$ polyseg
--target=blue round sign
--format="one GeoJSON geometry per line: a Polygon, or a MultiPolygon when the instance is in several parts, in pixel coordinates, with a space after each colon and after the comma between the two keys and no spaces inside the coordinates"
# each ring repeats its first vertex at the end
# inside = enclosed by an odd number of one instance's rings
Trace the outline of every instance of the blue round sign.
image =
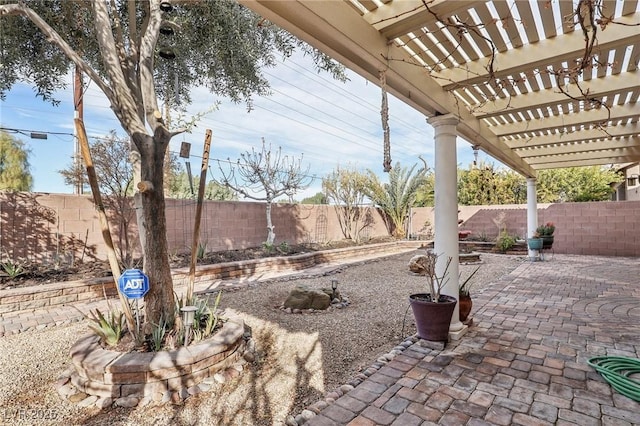
{"type": "Polygon", "coordinates": [[[135,269],[129,269],[124,271],[118,280],[118,285],[120,292],[124,294],[128,298],[137,299],[145,296],[149,289],[149,278],[141,270],[135,269]]]}

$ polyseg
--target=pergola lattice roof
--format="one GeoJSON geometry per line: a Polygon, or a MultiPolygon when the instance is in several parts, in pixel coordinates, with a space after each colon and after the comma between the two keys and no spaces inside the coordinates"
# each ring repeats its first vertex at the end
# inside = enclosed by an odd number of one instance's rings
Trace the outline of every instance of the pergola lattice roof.
{"type": "Polygon", "coordinates": [[[576,14],[577,0],[529,1],[499,0],[488,1],[440,0],[344,0],[328,1],[306,0],[240,0],[243,4],[333,57],[371,81],[380,84],[380,73],[384,72],[387,90],[428,116],[451,113],[460,117],[458,132],[464,138],[525,176],[534,176],[537,169],[635,162],[640,161],[640,73],[640,8],[637,1],[600,1],[591,16],[583,6],[581,14],[596,24],[595,42],[583,69],[574,72],[585,56],[586,45],[585,36],[576,14]]]}

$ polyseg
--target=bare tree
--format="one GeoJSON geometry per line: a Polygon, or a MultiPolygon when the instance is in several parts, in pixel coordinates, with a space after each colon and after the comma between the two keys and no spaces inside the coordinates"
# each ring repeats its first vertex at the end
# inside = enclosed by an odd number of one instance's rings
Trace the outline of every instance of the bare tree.
{"type": "Polygon", "coordinates": [[[324,178],[322,182],[323,191],[329,201],[335,205],[337,215],[340,227],[345,239],[360,240],[360,232],[364,226],[360,222],[366,218],[361,207],[365,198],[367,180],[365,175],[357,171],[354,167],[348,168],[342,168],[339,166],[324,178]]]}
{"type": "Polygon", "coordinates": [[[266,244],[271,246],[275,240],[275,228],[272,222],[271,213],[272,203],[277,197],[284,195],[291,197],[299,191],[307,188],[313,180],[307,174],[309,167],[302,168],[302,155],[297,159],[286,155],[282,156],[281,146],[273,152],[270,143],[268,147],[263,137],[261,151],[252,150],[241,154],[241,158],[233,165],[230,160],[226,173],[218,161],[219,168],[223,176],[222,183],[243,196],[254,200],[266,202],[267,237],[266,244]]]}
{"type": "MultiPolygon", "coordinates": [[[[130,228],[135,216],[129,197],[133,196],[133,168],[128,159],[130,148],[129,138],[121,138],[116,135],[115,131],[111,131],[109,135],[103,138],[96,139],[90,145],[92,154],[93,164],[95,168],[101,194],[105,194],[104,204],[117,226],[118,245],[117,250],[120,264],[126,267],[132,267],[133,262],[134,236],[130,232],[130,228]]],[[[88,184],[85,167],[74,161],[67,168],[57,171],[63,176],[65,184],[75,186],[84,186],[88,184]]]]}

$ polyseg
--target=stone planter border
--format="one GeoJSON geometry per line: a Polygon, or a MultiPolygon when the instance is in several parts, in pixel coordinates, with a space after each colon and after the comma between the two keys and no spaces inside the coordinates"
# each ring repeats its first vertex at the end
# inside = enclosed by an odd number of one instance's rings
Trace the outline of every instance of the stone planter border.
{"type": "Polygon", "coordinates": [[[99,342],[99,337],[92,333],[81,338],[73,346],[70,351],[73,369],[70,376],[70,384],[79,391],[89,395],[116,400],[120,398],[151,399],[158,402],[168,398],[176,399],[172,394],[180,395],[177,399],[184,399],[187,395],[197,393],[194,388],[204,380],[221,372],[241,360],[245,352],[244,323],[238,318],[226,322],[221,330],[211,338],[199,343],[173,351],[124,353],[103,348],[99,342]]]}

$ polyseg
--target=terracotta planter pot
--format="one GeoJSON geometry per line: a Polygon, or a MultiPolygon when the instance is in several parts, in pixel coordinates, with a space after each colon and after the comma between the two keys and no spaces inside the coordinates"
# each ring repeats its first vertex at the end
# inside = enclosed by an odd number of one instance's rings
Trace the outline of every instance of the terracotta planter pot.
{"type": "Polygon", "coordinates": [[[469,316],[471,312],[473,303],[471,297],[468,295],[459,295],[459,318],[461,322],[465,322],[469,316]]]}
{"type": "Polygon", "coordinates": [[[448,341],[449,329],[454,309],[457,302],[454,297],[443,295],[440,296],[440,302],[436,303],[429,301],[431,295],[424,293],[410,295],[410,304],[415,318],[418,335],[422,339],[432,341],[448,341]]]}

